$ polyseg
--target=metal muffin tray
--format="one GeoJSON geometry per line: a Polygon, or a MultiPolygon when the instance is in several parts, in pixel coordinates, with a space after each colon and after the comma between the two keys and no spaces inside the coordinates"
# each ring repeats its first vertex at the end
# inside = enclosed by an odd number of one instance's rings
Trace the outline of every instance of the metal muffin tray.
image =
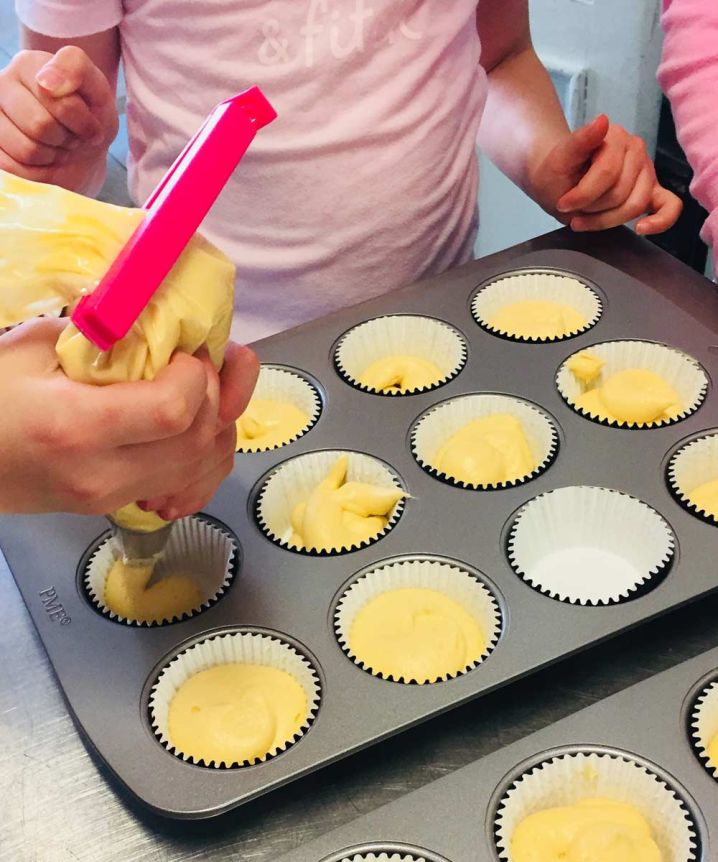
{"type": "Polygon", "coordinates": [[[567,751],[594,748],[610,753],[626,753],[644,763],[680,796],[691,817],[697,837],[696,862],[714,862],[718,852],[718,779],[713,778],[696,754],[689,737],[690,712],[696,697],[709,681],[718,678],[718,649],[714,649],[598,702],[550,726],[427,785],[281,857],[277,862],[339,862],[363,853],[392,851],[428,862],[498,862],[494,838],[494,825],[497,803],[513,779],[536,763],[567,751]]]}
{"type": "MultiPolygon", "coordinates": [[[[718,398],[710,387],[703,405],[684,421],[652,430],[624,430],[602,426],[578,415],[561,398],[554,385],[555,370],[570,353],[595,342],[624,338],[652,339],[679,348],[698,360],[711,378],[718,375],[717,330],[707,327],[710,315],[692,316],[666,295],[683,296],[675,281],[676,264],[624,230],[595,243],[608,256],[639,267],[642,253],[652,258],[657,287],[636,279],[590,255],[564,246],[593,247],[563,231],[550,235],[539,249],[523,245],[257,343],[261,361],[293,367],[311,376],[320,387],[324,408],[315,426],[296,442],[271,452],[237,455],[234,469],[206,510],[239,537],[242,567],[224,596],[204,612],[184,621],[157,627],[127,626],[104,617],[93,608],[82,587],[80,560],[106,528],[104,519],[66,515],[11,516],[0,518],[0,542],[83,736],[128,792],[154,811],[173,818],[205,818],[219,814],[411,726],[718,589],[716,528],[686,512],[670,494],[664,476],[668,457],[681,441],[718,425],[718,398]],[[152,731],[148,711],[149,692],[161,668],[183,647],[214,632],[236,627],[275,632],[305,653],[318,669],[322,696],[315,722],[301,740],[267,762],[231,770],[188,764],[164,749],[152,731]],[[472,672],[432,685],[406,685],[376,678],[355,665],[341,650],[333,629],[333,609],[345,585],[369,565],[412,553],[464,562],[478,572],[499,600],[504,628],[494,652],[472,672]],[[506,557],[507,528],[518,508],[538,494],[562,486],[586,484],[614,488],[636,496],[660,512],[674,531],[678,550],[666,576],[632,600],[602,608],[573,605],[542,595],[516,576],[506,557]],[[312,556],[283,549],[268,539],[254,521],[254,504],[260,481],[273,467],[301,453],[338,447],[374,454],[397,471],[412,496],[394,529],[369,547],[337,556],[312,556]],[[448,397],[467,392],[511,393],[538,404],[555,419],[561,441],[555,462],[532,482],[501,490],[475,491],[452,487],[425,473],[409,451],[409,428],[424,410],[448,397]],[[346,330],[368,318],[395,313],[427,315],[446,321],[463,333],[469,350],[465,368],[445,386],[419,395],[387,398],[360,391],[339,377],[333,363],[333,345],[346,330]],[[471,318],[470,301],[478,285],[508,270],[550,268],[577,274],[592,283],[603,301],[603,315],[595,327],[578,337],[549,344],[515,343],[487,333],[471,318]]],[[[710,284],[683,266],[677,268],[686,296],[708,296],[710,284]]]]}

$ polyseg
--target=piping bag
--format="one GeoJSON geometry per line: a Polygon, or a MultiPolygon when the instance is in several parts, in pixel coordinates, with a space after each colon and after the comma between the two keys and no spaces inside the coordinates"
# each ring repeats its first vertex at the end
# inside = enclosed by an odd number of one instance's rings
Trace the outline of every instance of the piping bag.
{"type": "MultiPolygon", "coordinates": [[[[94,291],[79,300],[71,319],[79,331],[102,351],[106,351],[126,335],[163,281],[192,237],[251,143],[257,131],[275,119],[277,114],[257,86],[217,105],[171,167],[145,204],[146,214],[94,291]]],[[[130,525],[121,525],[110,519],[126,560],[131,563],[155,559],[163,553],[173,524],[165,524],[151,532],[132,529],[130,525]]]]}

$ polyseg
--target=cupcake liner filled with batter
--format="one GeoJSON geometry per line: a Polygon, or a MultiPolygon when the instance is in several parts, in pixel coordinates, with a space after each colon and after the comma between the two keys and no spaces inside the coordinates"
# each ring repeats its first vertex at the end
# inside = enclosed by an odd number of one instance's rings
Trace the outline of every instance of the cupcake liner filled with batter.
{"type": "Polygon", "coordinates": [[[164,552],[158,560],[137,565],[124,561],[121,549],[112,536],[104,539],[88,558],[82,578],[83,587],[94,606],[112,620],[130,625],[161,625],[192,617],[214,604],[221,598],[236,575],[240,564],[240,550],[235,538],[219,523],[200,516],[191,516],[175,522],[164,552]]]}
{"type": "Polygon", "coordinates": [[[697,697],[693,706],[690,722],[691,739],[694,749],[707,770],[718,781],[718,677],[706,685],[697,697]]]}
{"type": "Polygon", "coordinates": [[[555,599],[575,604],[590,605],[616,604],[652,587],[667,570],[675,552],[675,539],[666,521],[650,506],[622,492],[599,487],[570,486],[553,490],[534,498],[521,508],[511,526],[508,541],[508,555],[510,563],[519,576],[537,590],[555,599]]]}
{"type": "Polygon", "coordinates": [[[303,736],[312,724],[318,708],[321,695],[318,675],[311,661],[291,644],[273,635],[248,630],[213,635],[182,651],[162,669],[150,693],[149,710],[153,731],[164,747],[181,759],[199,765],[218,768],[234,768],[262,762],[286,750],[303,736]]]}
{"type": "Polygon", "coordinates": [[[501,634],[502,620],[498,604],[492,592],[474,575],[457,563],[418,556],[378,565],[357,578],[342,594],[335,612],[335,631],[341,647],[354,662],[373,675],[396,682],[426,684],[443,681],[470,671],[488,657],[495,647],[501,634]]]}
{"type": "Polygon", "coordinates": [[[572,858],[638,859],[659,862],[689,862],[696,859],[696,827],[681,794],[655,773],[628,754],[606,753],[586,746],[585,750],[551,756],[526,771],[511,783],[499,800],[494,823],[496,845],[501,861],[520,862],[529,859],[540,862],[567,857],[569,850],[575,854],[572,858]],[[545,847],[547,852],[544,858],[538,852],[545,847]],[[627,854],[623,858],[617,855],[621,850],[627,854]]]}
{"type": "Polygon", "coordinates": [[[334,358],[337,370],[348,383],[365,391],[385,395],[404,395],[430,390],[446,383],[458,374],[466,363],[467,351],[466,342],[458,331],[446,323],[436,319],[415,315],[391,315],[370,320],[356,326],[342,336],[335,349],[334,358]]]}
{"type": "Polygon", "coordinates": [[[667,471],[667,479],[672,492],[689,512],[718,527],[718,433],[711,433],[689,442],[678,449],[670,460],[667,471]]]}
{"type": "Polygon", "coordinates": [[[267,365],[262,365],[255,389],[246,411],[237,421],[237,452],[264,452],[289,444],[305,434],[318,421],[322,404],[319,393],[314,385],[305,377],[289,368],[267,365]]]}
{"type": "Polygon", "coordinates": [[[381,538],[396,525],[408,496],[397,474],[388,466],[376,458],[362,453],[345,450],[324,450],[300,455],[279,465],[262,481],[255,505],[256,520],[268,538],[285,548],[299,552],[320,555],[344,553],[370,544],[381,538]]]}
{"type": "Polygon", "coordinates": [[[572,337],[589,329],[597,323],[602,313],[602,304],[597,294],[588,284],[576,277],[562,273],[537,271],[508,274],[497,278],[479,289],[472,301],[471,310],[476,322],[489,332],[513,340],[531,342],[550,342],[572,337]]]}
{"type": "Polygon", "coordinates": [[[616,427],[636,429],[658,427],[682,420],[699,408],[707,392],[708,378],[700,364],[688,355],[665,345],[644,341],[616,341],[595,344],[570,356],[557,371],[556,384],[561,396],[574,410],[593,421],[616,427]]]}
{"type": "Polygon", "coordinates": [[[510,487],[534,478],[549,467],[558,449],[558,434],[552,420],[541,410],[529,402],[511,396],[494,394],[469,394],[448,400],[431,408],[416,421],[411,434],[411,450],[421,466],[437,478],[462,488],[483,489],[510,487]]]}

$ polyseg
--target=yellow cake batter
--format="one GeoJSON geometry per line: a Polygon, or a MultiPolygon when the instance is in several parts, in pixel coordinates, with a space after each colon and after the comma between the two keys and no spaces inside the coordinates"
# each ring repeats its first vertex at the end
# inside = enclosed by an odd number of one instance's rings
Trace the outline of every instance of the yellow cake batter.
{"type": "Polygon", "coordinates": [[[689,500],[700,510],[718,519],[718,480],[713,480],[702,484],[693,490],[688,496],[689,500]]]}
{"type": "Polygon", "coordinates": [[[587,322],[584,316],[571,306],[554,301],[542,300],[523,300],[508,304],[495,313],[488,322],[490,326],[500,331],[516,337],[537,339],[546,338],[557,338],[575,333],[584,327],[587,322]]]}
{"type": "Polygon", "coordinates": [[[385,357],[374,362],[363,371],[359,378],[360,383],[370,389],[381,392],[394,392],[405,393],[432,386],[441,381],[446,375],[433,363],[417,356],[399,355],[385,357]]]}
{"type": "MultiPolygon", "coordinates": [[[[0,328],[16,324],[41,314],[57,315],[64,309],[73,307],[82,295],[93,291],[144,216],[143,210],[114,206],[47,184],[36,183],[0,171],[0,316],[0,328]]],[[[128,334],[103,354],[69,322],[59,339],[56,347],[59,363],[67,376],[83,383],[98,384],[152,379],[169,362],[175,349],[192,354],[205,344],[216,368],[221,367],[231,324],[235,268],[229,259],[200,235],[195,234],[128,334]]],[[[150,515],[139,529],[154,530],[150,515]]]]}
{"type": "Polygon", "coordinates": [[[124,529],[136,532],[154,532],[164,527],[169,523],[153,512],[143,510],[135,503],[130,503],[113,512],[111,517],[115,524],[124,529]]]}
{"type": "Polygon", "coordinates": [[[154,564],[133,565],[125,563],[122,559],[117,559],[113,564],[108,574],[105,584],[103,602],[110,610],[122,617],[137,622],[162,622],[195,610],[202,604],[203,598],[197,585],[191,577],[184,575],[169,575],[147,588],[154,569],[154,564]]]}
{"type": "Polygon", "coordinates": [[[248,452],[255,452],[275,448],[288,442],[302,432],[309,422],[310,418],[306,413],[291,403],[269,399],[253,398],[244,413],[237,421],[237,451],[248,452]]]}
{"type": "Polygon", "coordinates": [[[434,466],[447,476],[471,485],[491,485],[518,480],[530,474],[537,465],[520,421],[509,414],[497,414],[478,418],[467,424],[449,438],[441,447],[436,456],[434,466]]]}
{"type": "Polygon", "coordinates": [[[482,657],[486,648],[486,640],[476,620],[457,602],[440,592],[425,588],[400,588],[385,592],[371,599],[357,614],[352,623],[348,638],[349,648],[359,661],[372,670],[405,682],[430,683],[463,671],[482,657]]]}
{"type": "Polygon", "coordinates": [[[338,550],[352,547],[374,538],[386,528],[389,515],[398,501],[407,495],[397,487],[379,487],[368,483],[346,482],[348,456],[340,456],[327,475],[310,494],[307,500],[296,505],[291,515],[292,534],[289,542],[290,546],[315,550],[338,550]]]}
{"type": "Polygon", "coordinates": [[[302,687],[288,672],[273,667],[229,662],[197,673],[180,686],[170,704],[168,719],[168,735],[172,744],[179,752],[210,763],[229,765],[255,761],[275,753],[293,740],[309,716],[307,697],[302,687]]]}
{"type": "Polygon", "coordinates": [[[547,809],[528,816],[517,826],[511,840],[511,862],[666,862],[652,837],[649,824],[636,808],[630,804],[602,798],[588,798],[573,805],[547,809]]]}
{"type": "Polygon", "coordinates": [[[588,387],[595,383],[594,388],[588,388],[576,400],[576,405],[591,415],[608,421],[623,422],[640,426],[675,418],[684,410],[679,395],[673,387],[655,372],[641,368],[628,368],[609,375],[601,379],[604,362],[590,354],[579,354],[567,360],[567,368],[583,383],[588,387]]]}
{"type": "Polygon", "coordinates": [[[710,764],[714,769],[718,770],[718,734],[716,734],[708,744],[707,752],[710,764]]]}

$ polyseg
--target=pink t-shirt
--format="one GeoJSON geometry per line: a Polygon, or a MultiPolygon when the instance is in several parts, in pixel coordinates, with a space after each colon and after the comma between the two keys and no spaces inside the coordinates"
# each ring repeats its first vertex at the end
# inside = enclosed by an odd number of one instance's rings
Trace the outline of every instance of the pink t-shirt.
{"type": "Polygon", "coordinates": [[[238,268],[236,334],[250,341],[470,260],[476,230],[478,171],[474,146],[487,90],[476,29],[476,0],[162,0],[17,0],[18,17],[31,29],[55,37],[77,37],[119,26],[128,92],[127,113],[130,142],[130,191],[136,202],[144,200],[214,104],[255,83],[260,85],[279,113],[279,119],[260,133],[203,225],[203,232],[233,258],[238,268]]]}
{"type": "Polygon", "coordinates": [[[663,0],[663,15],[662,22],[665,33],[662,61],[659,70],[659,80],[671,103],[679,140],[694,171],[691,193],[710,212],[701,236],[713,249],[718,262],[718,0],[663,0]]]}

